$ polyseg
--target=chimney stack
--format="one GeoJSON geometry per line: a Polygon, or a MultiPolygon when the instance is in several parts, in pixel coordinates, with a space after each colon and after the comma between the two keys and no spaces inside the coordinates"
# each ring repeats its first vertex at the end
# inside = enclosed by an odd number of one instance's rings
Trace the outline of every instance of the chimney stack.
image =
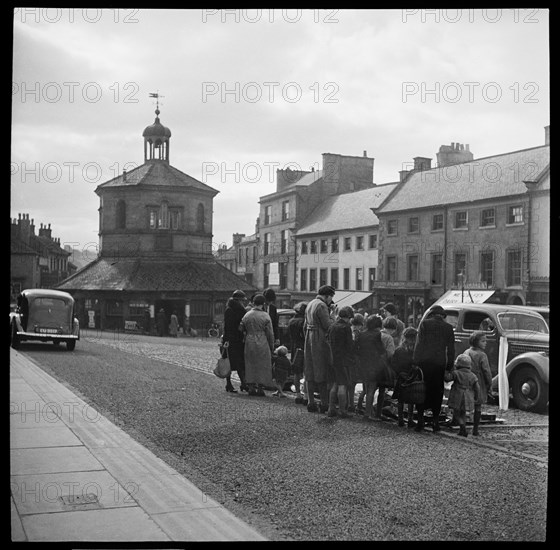
{"type": "Polygon", "coordinates": [[[421,171],[430,170],[431,168],[431,158],[423,157],[414,157],[414,171],[421,171]]]}

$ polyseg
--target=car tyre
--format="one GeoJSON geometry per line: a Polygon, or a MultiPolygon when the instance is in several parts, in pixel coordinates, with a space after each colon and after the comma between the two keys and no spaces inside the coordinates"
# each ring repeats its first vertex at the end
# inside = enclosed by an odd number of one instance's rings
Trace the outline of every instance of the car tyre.
{"type": "Polygon", "coordinates": [[[21,342],[19,337],[17,334],[17,328],[15,324],[12,324],[11,333],[11,344],[12,348],[16,350],[20,348],[20,342],[21,342]]]}
{"type": "Polygon", "coordinates": [[[66,347],[68,351],[72,351],[74,350],[76,345],[76,341],[74,340],[68,340],[66,343],[66,347]]]}
{"type": "Polygon", "coordinates": [[[512,394],[515,405],[521,410],[533,412],[541,412],[545,410],[548,403],[549,395],[549,390],[548,385],[541,378],[536,370],[530,366],[524,366],[514,371],[511,383],[512,394]]]}

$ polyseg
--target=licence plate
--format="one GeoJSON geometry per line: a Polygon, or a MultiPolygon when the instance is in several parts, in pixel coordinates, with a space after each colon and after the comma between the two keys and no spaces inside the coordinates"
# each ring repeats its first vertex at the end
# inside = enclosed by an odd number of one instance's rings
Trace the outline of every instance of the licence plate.
{"type": "Polygon", "coordinates": [[[39,328],[39,333],[46,334],[58,334],[58,329],[54,328],[39,328]]]}

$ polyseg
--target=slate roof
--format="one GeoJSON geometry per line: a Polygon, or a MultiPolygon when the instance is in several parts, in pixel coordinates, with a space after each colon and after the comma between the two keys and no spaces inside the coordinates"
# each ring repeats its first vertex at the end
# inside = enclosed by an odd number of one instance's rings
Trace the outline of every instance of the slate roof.
{"type": "Polygon", "coordinates": [[[522,180],[534,180],[547,169],[550,163],[550,145],[537,147],[474,160],[469,162],[413,173],[404,183],[400,183],[396,191],[376,210],[377,214],[466,202],[488,200],[527,193],[527,188],[522,180]]]}
{"type": "Polygon", "coordinates": [[[352,229],[360,227],[376,225],[380,222],[371,209],[379,206],[396,187],[398,183],[389,183],[362,190],[328,197],[312,211],[306,222],[297,230],[297,236],[352,229]]]}
{"type": "Polygon", "coordinates": [[[100,257],[60,283],[56,288],[63,291],[76,290],[91,290],[158,291],[208,292],[232,292],[237,289],[255,291],[254,287],[215,261],[171,260],[150,260],[138,258],[129,258],[117,259],[100,257]]]}
{"type": "Polygon", "coordinates": [[[148,186],[171,187],[193,188],[210,193],[214,196],[220,192],[183,172],[163,161],[149,161],[125,173],[126,179],[122,174],[98,186],[96,190],[110,188],[117,187],[148,186]]]}

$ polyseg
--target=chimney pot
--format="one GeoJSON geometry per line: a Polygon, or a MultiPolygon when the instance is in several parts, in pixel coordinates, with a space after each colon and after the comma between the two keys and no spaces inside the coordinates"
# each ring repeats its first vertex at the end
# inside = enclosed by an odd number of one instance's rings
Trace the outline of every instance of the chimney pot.
{"type": "Polygon", "coordinates": [[[363,152],[363,157],[367,157],[367,152],[365,149],[363,152]]]}

